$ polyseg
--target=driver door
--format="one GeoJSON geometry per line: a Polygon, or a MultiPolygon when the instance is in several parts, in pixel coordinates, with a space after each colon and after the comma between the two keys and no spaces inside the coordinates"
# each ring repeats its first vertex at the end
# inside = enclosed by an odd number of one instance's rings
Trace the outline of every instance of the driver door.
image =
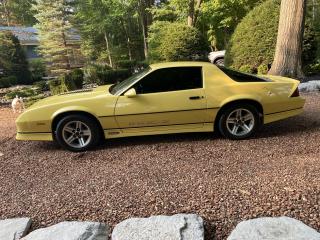
{"type": "Polygon", "coordinates": [[[119,127],[124,132],[160,131],[196,128],[203,128],[205,120],[206,108],[206,101],[205,92],[203,88],[202,67],[175,67],[171,68],[157,69],[146,76],[133,86],[136,92],[136,96],[128,97],[123,95],[119,97],[115,107],[115,118],[119,127]]]}

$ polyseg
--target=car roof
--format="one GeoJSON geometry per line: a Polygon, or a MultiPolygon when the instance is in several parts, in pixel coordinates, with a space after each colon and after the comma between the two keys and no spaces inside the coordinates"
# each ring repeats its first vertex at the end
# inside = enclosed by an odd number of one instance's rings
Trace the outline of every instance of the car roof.
{"type": "Polygon", "coordinates": [[[187,61],[183,61],[179,62],[167,62],[152,64],[149,66],[153,69],[169,68],[172,67],[198,67],[209,66],[213,66],[213,64],[209,62],[205,62],[187,61]]]}

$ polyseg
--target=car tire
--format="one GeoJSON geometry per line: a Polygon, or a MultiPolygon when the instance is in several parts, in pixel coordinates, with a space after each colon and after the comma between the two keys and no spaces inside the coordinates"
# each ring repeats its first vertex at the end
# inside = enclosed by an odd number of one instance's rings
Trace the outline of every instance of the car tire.
{"type": "Polygon", "coordinates": [[[225,137],[229,139],[235,140],[239,140],[248,138],[255,134],[260,125],[259,114],[257,110],[254,106],[247,104],[248,105],[241,104],[243,105],[234,105],[226,109],[222,113],[220,116],[218,125],[220,133],[225,137]]]}
{"type": "Polygon", "coordinates": [[[70,115],[61,119],[58,123],[55,132],[55,138],[58,143],[64,148],[74,152],[78,152],[85,151],[95,146],[99,143],[101,137],[100,130],[95,121],[94,121],[89,117],[81,115],[70,115]]]}
{"type": "Polygon", "coordinates": [[[215,65],[222,66],[226,65],[224,63],[224,58],[220,58],[215,61],[215,65]]]}

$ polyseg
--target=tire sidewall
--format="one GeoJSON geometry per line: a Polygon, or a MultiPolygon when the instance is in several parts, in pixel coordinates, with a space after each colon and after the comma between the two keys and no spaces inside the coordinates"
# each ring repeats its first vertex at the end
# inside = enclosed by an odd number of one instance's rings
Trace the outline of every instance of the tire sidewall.
{"type": "Polygon", "coordinates": [[[255,134],[260,125],[259,114],[257,110],[254,106],[247,104],[243,104],[239,105],[234,105],[228,108],[222,113],[220,118],[219,121],[219,130],[222,135],[227,138],[234,140],[240,140],[248,138],[255,134]],[[249,111],[253,114],[254,118],[254,125],[252,130],[248,133],[242,136],[237,136],[230,133],[227,127],[227,119],[231,112],[232,112],[240,108],[245,109],[249,111]]]}
{"type": "Polygon", "coordinates": [[[55,138],[58,143],[64,148],[74,152],[78,152],[85,151],[91,148],[96,145],[99,142],[100,138],[100,134],[99,129],[91,118],[85,116],[79,115],[70,115],[61,119],[58,123],[54,133],[55,138]],[[72,121],[80,121],[84,123],[90,128],[92,135],[90,142],[88,145],[82,148],[75,148],[68,145],[64,140],[62,134],[62,130],[67,123],[72,121]]]}

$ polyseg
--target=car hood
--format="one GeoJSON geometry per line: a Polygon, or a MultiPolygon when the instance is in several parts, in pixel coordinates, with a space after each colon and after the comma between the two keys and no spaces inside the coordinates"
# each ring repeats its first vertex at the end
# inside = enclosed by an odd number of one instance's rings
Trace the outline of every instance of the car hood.
{"type": "Polygon", "coordinates": [[[45,106],[68,102],[78,101],[80,100],[92,98],[103,94],[104,95],[111,95],[108,89],[112,86],[110,85],[103,85],[105,86],[100,86],[96,88],[91,89],[87,89],[72,91],[52,96],[38,101],[29,107],[28,110],[45,106]]]}

